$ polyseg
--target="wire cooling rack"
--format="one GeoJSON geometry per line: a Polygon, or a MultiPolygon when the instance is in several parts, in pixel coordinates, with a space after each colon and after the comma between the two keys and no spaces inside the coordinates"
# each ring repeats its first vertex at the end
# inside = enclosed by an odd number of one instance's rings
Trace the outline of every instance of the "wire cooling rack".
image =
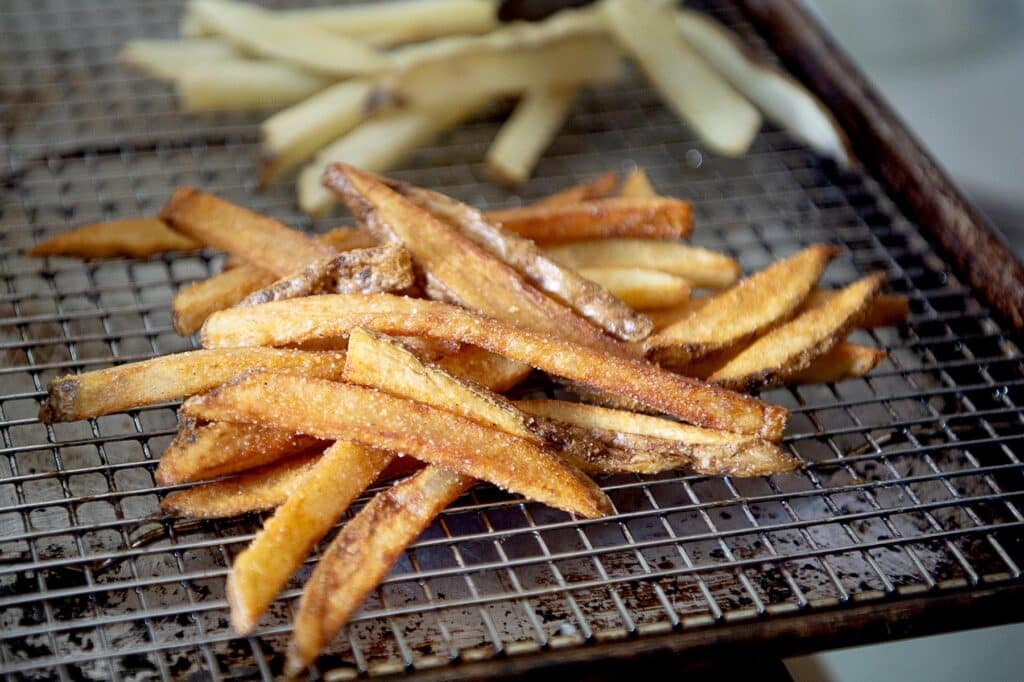
{"type": "MultiPolygon", "coordinates": [[[[890,358],[866,379],[772,391],[763,396],[793,410],[785,444],[809,464],[804,471],[758,479],[725,479],[676,474],[603,478],[617,514],[589,522],[479,486],[449,509],[403,557],[313,672],[335,676],[426,670],[528,651],[550,656],[596,643],[713,628],[728,642],[737,624],[874,604],[881,610],[900,597],[1019,582],[1022,557],[1022,358],[1019,345],[870,179],[821,159],[776,129],[766,128],[743,159],[724,159],[708,153],[641,82],[631,81],[584,95],[563,132],[517,197],[486,181],[480,161],[498,120],[472,122],[415,154],[396,176],[489,208],[531,199],[607,170],[643,165],[660,191],[694,201],[697,242],[736,256],[749,272],[815,241],[837,242],[844,250],[826,276],[835,285],[876,269],[887,273],[891,290],[909,296],[913,315],[902,327],[855,333],[855,340],[888,349],[890,358]]],[[[304,229],[324,230],[298,213],[289,180],[261,194],[254,187],[258,114],[183,115],[170,88],[118,66],[117,51],[127,38],[174,36],[181,5],[157,0],[10,0],[0,25],[0,108],[3,196],[0,218],[0,446],[0,669],[13,678],[95,679],[270,677],[279,672],[296,598],[315,561],[313,557],[271,609],[255,637],[238,637],[229,627],[224,592],[226,568],[259,526],[258,518],[186,524],[158,516],[163,489],[152,480],[156,462],[176,427],[173,403],[83,422],[45,426],[35,418],[43,387],[52,377],[190,348],[170,327],[168,301],[179,286],[217,271],[218,257],[211,253],[93,263],[24,257],[23,248],[82,222],[153,213],[177,184],[193,184],[304,229]]],[[[736,12],[716,5],[713,10],[758,44],[736,12]]]]}

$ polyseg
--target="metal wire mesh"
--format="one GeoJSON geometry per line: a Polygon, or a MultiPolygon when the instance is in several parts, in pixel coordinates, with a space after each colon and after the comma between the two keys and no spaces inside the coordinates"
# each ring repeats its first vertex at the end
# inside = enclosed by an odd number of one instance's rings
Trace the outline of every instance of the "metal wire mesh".
{"type": "MultiPolygon", "coordinates": [[[[618,512],[611,518],[583,522],[480,486],[449,509],[404,556],[321,662],[318,672],[377,674],[545,649],[555,655],[564,647],[713,625],[728,639],[730,623],[850,603],[879,602],[892,595],[1019,579],[1022,556],[1022,359],[1020,348],[871,179],[825,162],[778,131],[767,127],[744,159],[724,159],[708,153],[636,80],[585,95],[532,179],[515,196],[485,181],[480,161],[498,122],[477,120],[416,153],[397,176],[488,208],[528,200],[609,169],[644,165],[658,189],[695,202],[697,242],[736,256],[748,272],[822,239],[844,247],[826,278],[839,284],[874,269],[887,272],[891,289],[909,296],[913,315],[904,327],[855,333],[855,340],[887,348],[890,358],[866,379],[772,391],[764,396],[793,410],[786,444],[809,464],[805,471],[765,478],[731,480],[679,474],[606,477],[602,482],[618,512]]],[[[177,423],[171,403],[85,422],[47,426],[34,419],[43,387],[54,376],[185,349],[192,343],[172,331],[166,306],[178,286],[217,271],[217,255],[201,254],[96,263],[24,257],[24,247],[82,222],[152,213],[176,184],[191,183],[305,229],[326,229],[298,214],[289,181],[260,194],[253,187],[257,114],[185,115],[177,109],[171,89],[117,65],[118,47],[128,38],[174,36],[181,6],[153,1],[14,0],[6,4],[0,35],[3,206],[0,216],[0,350],[0,666],[9,676],[52,678],[179,678],[200,671],[215,679],[278,673],[296,596],[317,557],[311,559],[272,608],[255,637],[240,638],[229,628],[224,593],[226,568],[258,527],[258,518],[186,524],[161,518],[153,470],[177,423]]],[[[712,9],[742,32],[749,29],[728,6],[712,9]]]]}

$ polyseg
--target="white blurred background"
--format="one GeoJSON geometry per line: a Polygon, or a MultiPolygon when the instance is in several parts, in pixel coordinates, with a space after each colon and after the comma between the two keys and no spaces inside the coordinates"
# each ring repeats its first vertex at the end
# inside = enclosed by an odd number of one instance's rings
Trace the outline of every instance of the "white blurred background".
{"type": "MultiPolygon", "coordinates": [[[[956,182],[1002,230],[1019,256],[1024,256],[1024,0],[806,0],[956,182]]],[[[1012,681],[1024,679],[1024,623],[826,653],[787,661],[791,675],[799,682],[881,682],[887,680],[906,682],[1012,681]]]]}

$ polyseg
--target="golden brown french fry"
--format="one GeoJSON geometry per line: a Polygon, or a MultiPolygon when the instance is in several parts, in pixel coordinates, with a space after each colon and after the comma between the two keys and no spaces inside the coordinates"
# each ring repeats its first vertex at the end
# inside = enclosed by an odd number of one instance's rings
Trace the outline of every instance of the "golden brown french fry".
{"type": "Polygon", "coordinates": [[[678,367],[686,365],[717,350],[737,345],[751,338],[759,332],[791,316],[807,298],[828,262],[839,252],[835,246],[817,245],[803,250],[787,259],[777,262],[713,297],[692,313],[654,335],[647,342],[649,354],[659,363],[678,367]]]}
{"type": "Polygon", "coordinates": [[[169,81],[173,81],[182,76],[185,72],[199,68],[207,68],[212,64],[220,61],[235,60],[241,58],[239,52],[221,40],[209,38],[197,38],[182,40],[156,40],[140,39],[128,41],[124,46],[120,54],[120,61],[139,69],[154,78],[169,81]]]}
{"type": "Polygon", "coordinates": [[[201,336],[206,347],[227,347],[292,344],[315,338],[340,338],[357,326],[387,334],[424,336],[471,344],[533,366],[551,374],[636,400],[651,409],[658,410],[695,424],[757,435],[774,441],[780,438],[788,415],[785,409],[681,377],[638,359],[608,353],[554,337],[544,336],[440,302],[398,297],[386,294],[366,295],[329,295],[309,297],[245,308],[234,308],[216,313],[207,320],[201,336]]]}
{"type": "Polygon", "coordinates": [[[555,507],[587,517],[604,516],[610,509],[610,502],[589,478],[561,462],[557,456],[524,439],[491,429],[452,413],[357,385],[271,373],[254,373],[205,394],[192,397],[181,408],[187,416],[211,420],[254,423],[328,439],[349,440],[365,445],[409,454],[417,459],[492,483],[555,507]]]}
{"type": "Polygon", "coordinates": [[[489,221],[477,210],[442,194],[400,183],[388,182],[389,186],[423,209],[454,227],[464,236],[523,275],[528,282],[573,309],[581,316],[615,337],[625,340],[641,340],[649,335],[652,327],[648,320],[598,285],[547,258],[533,242],[512,233],[489,221]]]}
{"type": "Polygon", "coordinates": [[[656,333],[691,314],[700,306],[704,305],[708,299],[707,297],[695,297],[691,296],[689,300],[676,306],[645,311],[645,315],[651,319],[656,333]]]}
{"type": "Polygon", "coordinates": [[[688,280],[662,271],[637,267],[587,267],[578,269],[579,275],[598,284],[623,302],[635,309],[642,310],[678,305],[690,298],[692,286],[688,280]]]}
{"type": "Polygon", "coordinates": [[[485,250],[395,191],[374,175],[337,163],[329,169],[324,182],[342,197],[351,212],[383,241],[399,241],[409,250],[417,264],[427,275],[428,280],[438,284],[461,304],[499,319],[511,320],[531,330],[572,338],[581,343],[616,354],[632,352],[526,282],[521,275],[485,250]]]}
{"type": "Polygon", "coordinates": [[[533,203],[532,206],[542,206],[551,207],[569,205],[591,200],[604,198],[612,194],[618,184],[618,174],[614,172],[607,172],[593,180],[573,186],[555,193],[533,203]]]}
{"type": "Polygon", "coordinates": [[[533,368],[528,365],[517,362],[474,346],[464,346],[458,350],[437,360],[439,366],[458,377],[472,381],[497,393],[504,393],[523,381],[533,372],[533,368]]]}
{"type": "Polygon", "coordinates": [[[241,472],[260,466],[270,464],[317,447],[322,442],[312,437],[255,425],[219,422],[195,426],[184,419],[176,437],[161,456],[154,478],[161,485],[172,485],[210,479],[241,472]]]}
{"type": "Polygon", "coordinates": [[[672,241],[622,238],[580,241],[547,248],[545,252],[554,260],[570,268],[630,267],[652,269],[680,276],[686,279],[696,287],[719,289],[734,285],[741,274],[739,264],[732,258],[704,248],[672,241]]]}
{"type": "Polygon", "coordinates": [[[761,126],[761,116],[753,106],[712,68],[684,41],[677,28],[672,7],[668,4],[641,0],[609,0],[601,5],[609,28],[618,42],[638,63],[670,108],[693,128],[709,147],[723,154],[738,155],[745,153],[761,126]]]}
{"type": "Polygon", "coordinates": [[[55,236],[28,249],[26,256],[63,256],[83,258],[113,258],[117,257],[144,258],[165,252],[194,250],[202,247],[201,243],[169,228],[162,220],[155,218],[132,218],[85,225],[55,236]]]}
{"type": "Polygon", "coordinates": [[[254,469],[241,475],[173,492],[167,495],[161,503],[162,510],[167,514],[193,518],[222,518],[247,513],[272,509],[285,502],[291,494],[300,489],[304,480],[319,459],[321,453],[299,456],[254,469]]]}
{"type": "Polygon", "coordinates": [[[270,285],[251,294],[240,302],[242,306],[262,304],[268,302],[324,293],[363,293],[400,292],[408,289],[415,283],[411,259],[407,251],[399,245],[387,244],[382,246],[347,251],[314,263],[297,273],[278,280],[270,285]]]}
{"type": "Polygon", "coordinates": [[[513,112],[499,130],[487,151],[485,161],[489,175],[500,182],[515,187],[530,177],[536,164],[564,123],[576,98],[578,86],[564,86],[548,88],[535,88],[524,93],[513,112]]]}
{"type": "MultiPolygon", "coordinates": [[[[274,275],[254,265],[242,264],[201,281],[192,284],[177,293],[171,303],[171,318],[176,331],[181,335],[185,336],[197,331],[208,316],[214,312],[233,306],[255,291],[273,283],[275,279],[274,275]]],[[[371,247],[376,243],[368,231],[360,228],[338,228],[318,238],[337,251],[371,247]]]]}
{"type": "Polygon", "coordinates": [[[380,389],[389,393],[448,411],[530,441],[539,443],[540,439],[530,430],[530,420],[509,401],[471,382],[458,378],[439,367],[421,361],[408,349],[388,336],[355,328],[350,335],[346,367],[342,378],[347,382],[380,389]]]}
{"type": "Polygon", "coordinates": [[[202,242],[237,256],[280,277],[285,276],[313,262],[334,255],[334,249],[327,245],[288,227],[276,220],[253,212],[219,198],[188,187],[177,188],[162,210],[160,217],[174,228],[202,242]]]}
{"type": "Polygon", "coordinates": [[[806,369],[784,375],[784,383],[808,384],[837,382],[866,375],[885,359],[887,354],[883,350],[846,342],[838,344],[830,351],[814,359],[806,369]]]}
{"type": "MultiPolygon", "coordinates": [[[[895,326],[904,322],[909,314],[909,303],[905,297],[892,295],[878,295],[871,304],[868,312],[858,324],[860,328],[869,329],[886,326],[895,326]]],[[[830,300],[838,293],[834,290],[824,289],[815,289],[803,305],[802,310],[806,310],[817,307],[830,300]]]]}
{"type": "Polygon", "coordinates": [[[297,675],[310,664],[340,628],[348,621],[369,592],[379,585],[401,552],[427,528],[435,517],[474,483],[473,479],[431,465],[410,478],[375,496],[339,533],[324,554],[304,590],[294,624],[295,629],[288,653],[285,674],[297,675]]]}
{"type": "Polygon", "coordinates": [[[245,636],[254,630],[260,617],[313,547],[341,517],[354,499],[378,477],[393,457],[392,453],[345,442],[336,442],[326,450],[302,480],[301,485],[294,489],[248,546],[236,559],[227,578],[226,591],[232,624],[236,631],[245,636]]]}
{"type": "Polygon", "coordinates": [[[757,339],[709,377],[709,381],[740,390],[746,390],[775,384],[785,380],[786,374],[798,372],[808,367],[814,359],[831,350],[866,314],[884,281],[884,275],[878,274],[860,279],[820,305],[810,309],[757,339]]]}
{"type": "Polygon", "coordinates": [[[233,59],[218,61],[200,68],[186,68],[175,80],[176,93],[182,108],[191,113],[249,110],[263,110],[291,105],[308,97],[330,85],[331,80],[304,71],[292,65],[270,60],[233,59]]]}
{"type": "Polygon", "coordinates": [[[40,409],[39,418],[46,423],[83,419],[127,410],[208,390],[250,369],[300,373],[320,377],[339,377],[344,369],[345,354],[338,352],[313,353],[301,351],[238,348],[229,349],[188,351],[80,374],[67,375],[52,380],[47,388],[48,397],[40,409]]]}
{"type": "Polygon", "coordinates": [[[366,102],[371,90],[371,83],[366,80],[351,80],[335,84],[312,96],[271,116],[261,124],[261,164],[258,176],[261,187],[266,187],[278,177],[295,167],[313,155],[318,150],[349,131],[366,118],[366,102]]]}
{"type": "Polygon", "coordinates": [[[336,33],[327,32],[314,25],[282,20],[271,12],[254,5],[226,0],[191,0],[188,11],[201,21],[205,29],[213,32],[241,49],[267,58],[285,61],[303,69],[333,77],[343,77],[381,70],[387,66],[388,60],[382,53],[366,45],[336,33]]]}
{"type": "Polygon", "coordinates": [[[659,196],[650,183],[645,171],[641,168],[636,168],[626,177],[619,191],[619,196],[629,198],[642,199],[651,198],[659,196]]]}
{"type": "Polygon", "coordinates": [[[678,239],[688,236],[691,231],[692,208],[688,202],[667,198],[644,199],[608,198],[567,205],[529,206],[487,212],[488,219],[499,222],[507,229],[541,244],[549,244],[588,239],[614,237],[633,237],[653,239],[678,239]]]}
{"type": "Polygon", "coordinates": [[[553,400],[517,401],[516,406],[540,420],[539,429],[573,464],[590,473],[653,473],[685,467],[705,475],[760,476],[789,471],[799,466],[799,461],[774,444],[757,438],[681,424],[666,419],[590,405],[553,400]]]}

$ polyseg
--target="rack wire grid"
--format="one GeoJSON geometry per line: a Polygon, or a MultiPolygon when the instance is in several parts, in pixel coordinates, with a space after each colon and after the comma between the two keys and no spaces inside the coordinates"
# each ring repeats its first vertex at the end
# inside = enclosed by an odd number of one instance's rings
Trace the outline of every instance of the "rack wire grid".
{"type": "MultiPolygon", "coordinates": [[[[660,190],[695,203],[695,242],[730,253],[750,272],[815,241],[837,242],[843,253],[825,276],[834,286],[879,269],[911,303],[912,316],[902,327],[855,332],[854,340],[887,349],[889,358],[865,379],[768,391],[763,397],[793,410],[785,444],[808,464],[803,471],[757,479],[712,478],[675,472],[657,476],[611,476],[600,481],[615,504],[615,516],[586,522],[480,485],[458,501],[408,550],[312,673],[339,677],[426,669],[524,652],[546,652],[678,630],[716,627],[727,641],[731,624],[857,604],[884,604],[894,596],[1020,581],[1022,556],[1022,357],[1019,344],[869,177],[820,158],[777,129],[766,127],[745,157],[730,160],[709,153],[641,81],[585,93],[532,179],[514,195],[486,181],[481,161],[499,118],[477,119],[416,152],[395,176],[488,208],[529,200],[607,170],[642,165],[660,190]]],[[[43,425],[35,417],[45,386],[53,377],[188,349],[195,341],[174,335],[167,306],[178,287],[218,271],[220,256],[207,252],[99,262],[26,258],[25,247],[83,222],[154,213],[177,184],[192,184],[307,230],[328,229],[298,213],[290,179],[259,193],[254,183],[259,113],[189,115],[179,111],[172,88],[122,67],[116,54],[128,38],[175,36],[182,5],[161,0],[10,0],[0,26],[0,117],[3,139],[0,325],[0,665],[9,678],[97,679],[270,677],[279,673],[296,599],[317,558],[312,556],[251,637],[239,637],[229,626],[223,583],[230,563],[259,527],[259,517],[188,524],[161,517],[154,467],[176,428],[175,403],[76,423],[43,425]]],[[[714,13],[765,50],[735,8],[713,2],[714,13]]]]}

